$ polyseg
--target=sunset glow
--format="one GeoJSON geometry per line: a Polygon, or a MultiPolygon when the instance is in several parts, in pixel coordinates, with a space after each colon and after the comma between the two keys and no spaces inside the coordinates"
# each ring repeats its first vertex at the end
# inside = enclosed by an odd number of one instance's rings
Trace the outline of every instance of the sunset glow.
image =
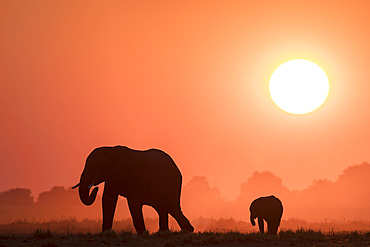
{"type": "Polygon", "coordinates": [[[329,92],[329,84],[328,79],[324,71],[316,64],[307,60],[300,59],[296,59],[284,63],[277,68],[273,73],[270,80],[269,89],[271,97],[275,104],[285,111],[294,114],[305,114],[314,111],[323,104],[329,92]]]}
{"type": "MultiPolygon", "coordinates": [[[[169,155],[182,174],[181,208],[190,221],[198,217],[219,218],[249,221],[248,206],[255,198],[273,195],[279,198],[284,206],[283,220],[289,218],[322,221],[327,218],[370,220],[370,68],[370,0],[339,1],[323,0],[300,1],[284,0],[246,1],[96,1],[0,0],[0,209],[2,198],[26,198],[30,205],[41,208],[36,216],[29,214],[31,218],[40,219],[49,201],[55,201],[54,206],[81,206],[81,217],[101,218],[101,199],[105,184],[101,181],[95,203],[90,207],[82,207],[78,191],[70,188],[79,182],[88,156],[95,148],[121,145],[137,150],[159,149],[169,155]]],[[[124,218],[130,215],[126,199],[120,197],[116,212],[124,218]]],[[[0,210],[1,215],[9,217],[24,215],[0,210]]]]}

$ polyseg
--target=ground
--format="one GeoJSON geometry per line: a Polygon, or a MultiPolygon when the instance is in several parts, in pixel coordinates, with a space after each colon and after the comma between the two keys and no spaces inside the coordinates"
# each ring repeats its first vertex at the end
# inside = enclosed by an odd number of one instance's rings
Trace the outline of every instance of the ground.
{"type": "Polygon", "coordinates": [[[224,233],[207,232],[201,233],[177,232],[164,232],[149,234],[138,235],[128,232],[115,233],[114,231],[97,234],[78,234],[62,233],[54,234],[48,230],[38,230],[31,234],[0,234],[0,247],[5,246],[30,246],[34,247],[95,246],[132,246],[139,247],[143,246],[160,247],[172,247],[181,246],[188,247],[192,246],[211,247],[222,246],[239,247],[248,245],[252,247],[257,246],[370,246],[370,232],[359,233],[355,231],[347,233],[334,233],[326,234],[316,231],[300,229],[295,231],[281,231],[278,236],[273,236],[265,234],[228,232],[224,233]]]}

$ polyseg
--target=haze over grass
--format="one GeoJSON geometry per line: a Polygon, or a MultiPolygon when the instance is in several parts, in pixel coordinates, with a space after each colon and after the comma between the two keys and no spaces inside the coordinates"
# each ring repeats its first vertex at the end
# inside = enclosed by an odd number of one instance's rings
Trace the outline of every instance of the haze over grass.
{"type": "MultiPolygon", "coordinates": [[[[343,171],[336,181],[322,180],[314,181],[310,187],[300,191],[290,191],[283,183],[282,179],[268,171],[256,172],[241,185],[238,197],[233,201],[226,201],[217,188],[210,185],[206,177],[200,176],[193,177],[188,183],[183,185],[182,192],[182,210],[192,220],[202,218],[227,219],[242,220],[248,222],[249,218],[249,205],[257,197],[273,194],[281,199],[284,207],[283,220],[292,219],[300,219],[319,222],[336,220],[365,221],[370,221],[370,178],[370,164],[364,163],[349,167],[343,171]]],[[[29,189],[14,189],[0,193],[0,223],[11,222],[20,220],[43,221],[53,219],[68,218],[72,217],[78,220],[89,219],[101,219],[101,196],[99,195],[94,204],[89,207],[83,205],[80,201],[77,190],[56,186],[49,191],[41,192],[36,201],[29,189]]],[[[125,199],[121,198],[117,206],[115,220],[120,220],[130,218],[128,207],[125,199]]],[[[144,217],[157,219],[157,213],[150,207],[144,207],[144,217]]]]}

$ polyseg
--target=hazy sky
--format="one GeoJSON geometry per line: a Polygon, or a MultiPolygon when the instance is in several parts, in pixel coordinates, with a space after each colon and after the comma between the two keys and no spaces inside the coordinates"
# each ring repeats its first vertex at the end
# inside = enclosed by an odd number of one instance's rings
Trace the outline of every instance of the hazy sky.
{"type": "Polygon", "coordinates": [[[16,187],[26,187],[37,193],[57,185],[72,186],[78,181],[87,155],[96,147],[106,145],[123,145],[138,149],[158,148],[170,153],[182,172],[185,184],[195,175],[206,176],[212,185],[219,187],[222,195],[230,199],[235,199],[242,184],[256,171],[269,170],[281,178],[290,190],[306,188],[314,179],[325,178],[333,180],[348,166],[370,160],[370,44],[370,0],[339,1],[267,1],[27,1],[1,0],[0,5],[0,166],[0,191],[16,187]],[[293,115],[280,110],[269,97],[268,82],[273,70],[282,63],[295,58],[307,59],[321,66],[329,77],[330,91],[327,100],[318,110],[306,115],[293,115]]]}

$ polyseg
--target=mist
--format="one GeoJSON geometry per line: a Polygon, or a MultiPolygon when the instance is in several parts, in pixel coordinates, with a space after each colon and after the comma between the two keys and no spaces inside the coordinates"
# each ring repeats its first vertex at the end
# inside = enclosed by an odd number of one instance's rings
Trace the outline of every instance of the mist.
{"type": "MultiPolygon", "coordinates": [[[[282,201],[284,209],[282,221],[303,220],[310,222],[322,222],[330,220],[339,221],[370,221],[370,179],[370,164],[364,162],[363,164],[350,166],[341,173],[335,181],[325,180],[316,180],[306,189],[293,191],[286,187],[280,177],[268,171],[257,171],[241,185],[237,198],[233,201],[226,200],[220,192],[219,188],[212,186],[205,176],[194,176],[182,188],[181,206],[184,213],[190,220],[199,223],[200,219],[208,219],[207,223],[217,225],[219,229],[225,224],[244,225],[249,224],[249,206],[252,201],[260,196],[274,195],[282,201]],[[209,219],[218,220],[211,223],[209,219]],[[238,221],[243,221],[243,224],[238,221]]],[[[101,195],[98,196],[94,204],[88,207],[81,203],[77,191],[61,186],[56,186],[47,191],[40,193],[37,198],[33,198],[31,190],[24,188],[17,188],[6,191],[0,192],[0,223],[7,223],[22,220],[44,221],[54,219],[73,218],[78,220],[89,219],[101,219],[101,195]]],[[[130,217],[126,199],[121,196],[116,209],[115,220],[122,220],[130,217]]],[[[158,218],[156,212],[150,206],[144,206],[144,218],[158,218]]]]}

